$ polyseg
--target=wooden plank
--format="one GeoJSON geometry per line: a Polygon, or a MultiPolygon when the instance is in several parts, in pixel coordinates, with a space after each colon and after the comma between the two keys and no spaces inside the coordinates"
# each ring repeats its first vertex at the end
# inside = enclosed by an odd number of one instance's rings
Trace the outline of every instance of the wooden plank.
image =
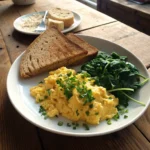
{"type": "Polygon", "coordinates": [[[18,55],[22,53],[30,43],[34,40],[36,36],[26,35],[18,32],[14,30],[13,24],[14,20],[20,16],[19,12],[20,14],[21,9],[18,10],[18,6],[12,5],[11,3],[6,5],[1,6],[0,13],[0,28],[8,50],[11,60],[12,61],[14,61],[18,55]]]}
{"type": "Polygon", "coordinates": [[[150,106],[149,106],[145,113],[143,113],[145,114],[141,116],[135,123],[136,127],[142,132],[149,141],[150,143],[150,129],[149,131],[150,127],[150,106]]]}
{"type": "Polygon", "coordinates": [[[135,11],[143,13],[148,14],[150,15],[150,4],[140,5],[137,4],[129,1],[123,0],[109,0],[115,3],[124,6],[122,7],[126,7],[134,9],[135,11]]]}
{"type": "Polygon", "coordinates": [[[0,86],[1,84],[0,93],[0,149],[3,150],[20,150],[35,149],[40,150],[41,148],[40,142],[37,135],[36,128],[20,116],[13,107],[8,97],[6,87],[6,79],[9,69],[11,65],[9,57],[7,51],[6,46],[3,40],[3,38],[0,31],[0,71],[1,69],[0,76],[0,86]],[[28,144],[31,143],[33,144],[28,144]]]}
{"type": "Polygon", "coordinates": [[[75,138],[77,137],[72,137],[62,136],[54,134],[41,130],[41,137],[45,149],[50,149],[55,150],[60,149],[71,150],[69,149],[80,150],[105,150],[113,150],[117,149],[126,150],[149,150],[150,146],[150,144],[134,125],[130,125],[130,126],[120,131],[107,135],[95,137],[81,138],[82,137],[75,138]]]}
{"type": "Polygon", "coordinates": [[[134,3],[132,2],[127,1],[123,0],[108,0],[102,1],[104,0],[98,0],[98,4],[97,7],[99,11],[101,11],[110,16],[113,17],[118,20],[143,32],[149,35],[150,33],[150,28],[149,24],[150,20],[150,9],[147,8],[150,8],[150,4],[142,5],[143,6],[134,3]],[[131,7],[134,6],[136,7],[131,7]]]}
{"type": "MultiPolygon", "coordinates": [[[[149,141],[150,143],[150,129],[149,131],[150,127],[150,106],[149,106],[145,113],[143,113],[145,114],[141,116],[135,123],[136,127],[142,131],[143,134],[144,132],[144,134],[149,141]]],[[[148,69],[149,75],[150,73],[150,69],[148,69]]]]}
{"type": "Polygon", "coordinates": [[[138,57],[145,65],[150,64],[150,55],[146,55],[147,54],[149,54],[150,44],[150,36],[144,34],[126,25],[119,22],[115,22],[107,25],[98,27],[85,31],[80,32],[78,33],[83,34],[97,37],[105,39],[113,42],[120,45],[121,46],[127,49],[138,57]],[[145,55],[143,55],[144,53],[145,55]]]}

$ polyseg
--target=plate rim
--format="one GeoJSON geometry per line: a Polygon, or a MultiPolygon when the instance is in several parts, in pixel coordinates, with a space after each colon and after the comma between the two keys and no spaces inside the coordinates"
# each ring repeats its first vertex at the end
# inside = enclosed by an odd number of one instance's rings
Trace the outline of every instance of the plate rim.
{"type": "MultiPolygon", "coordinates": [[[[86,132],[88,133],[79,133],[81,134],[72,132],[71,133],[69,132],[65,132],[67,131],[63,132],[58,130],[53,129],[53,130],[46,127],[44,127],[41,125],[31,120],[23,114],[23,112],[18,109],[20,108],[17,108],[10,95],[10,93],[8,89],[9,89],[9,82],[8,82],[10,77],[10,73],[12,69],[13,64],[15,64],[20,58],[21,60],[21,58],[25,51],[21,53],[16,59],[11,66],[9,71],[7,75],[6,85],[7,87],[7,92],[12,105],[13,105],[13,106],[17,111],[20,115],[32,124],[36,126],[49,132],[50,132],[62,135],[78,137],[90,137],[106,135],[112,133],[117,132],[115,131],[120,131],[120,130],[125,128],[130,125],[143,115],[144,113],[147,109],[150,104],[150,98],[147,103],[140,113],[133,119],[126,124],[120,127],[110,131],[107,131],[102,133],[96,132],[92,133],[86,132]]],[[[132,53],[123,47],[113,42],[100,38],[92,36],[85,35],[79,34],[75,34],[78,36],[82,38],[83,37],[95,38],[101,40],[105,41],[118,46],[122,49],[123,49],[129,53],[138,60],[147,74],[148,78],[150,78],[150,73],[149,75],[148,71],[140,59],[139,59],[132,53]]]]}
{"type": "MultiPolygon", "coordinates": [[[[41,32],[29,32],[22,30],[18,29],[16,25],[18,21],[19,20],[24,17],[28,16],[29,15],[30,16],[34,14],[46,12],[44,11],[39,11],[37,12],[29,13],[21,16],[15,19],[13,23],[14,29],[19,32],[24,34],[31,35],[40,35],[42,33],[44,32],[39,33],[41,32]]],[[[67,31],[65,31],[65,29],[60,32],[65,33],[66,33],[71,31],[78,27],[81,23],[82,19],[83,18],[79,15],[80,14],[74,11],[71,11],[72,13],[78,17],[79,17],[79,19],[77,25],[73,27],[69,26],[71,27],[66,28],[67,31]]],[[[75,17],[74,18],[75,20],[75,17]]]]}

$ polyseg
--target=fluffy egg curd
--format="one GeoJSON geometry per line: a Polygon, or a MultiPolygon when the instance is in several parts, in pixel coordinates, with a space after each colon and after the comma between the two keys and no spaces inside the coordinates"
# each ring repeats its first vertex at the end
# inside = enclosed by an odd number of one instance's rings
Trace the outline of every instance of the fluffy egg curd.
{"type": "Polygon", "coordinates": [[[100,121],[112,118],[112,117],[118,113],[116,106],[118,105],[118,98],[106,91],[105,87],[98,86],[94,84],[95,80],[91,78],[89,74],[85,72],[77,73],[76,72],[76,71],[72,69],[67,69],[66,67],[62,67],[58,69],[50,72],[48,77],[44,79],[44,82],[40,83],[36,86],[31,88],[30,91],[31,95],[35,98],[37,103],[39,103],[41,107],[45,110],[48,117],[54,117],[60,115],[61,115],[71,120],[76,122],[81,120],[86,122],[90,124],[99,124],[100,121]]]}

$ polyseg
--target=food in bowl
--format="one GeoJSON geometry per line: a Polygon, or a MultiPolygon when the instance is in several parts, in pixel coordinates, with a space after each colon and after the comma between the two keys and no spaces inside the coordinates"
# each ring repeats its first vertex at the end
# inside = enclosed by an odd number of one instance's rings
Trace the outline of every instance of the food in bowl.
{"type": "Polygon", "coordinates": [[[100,86],[94,85],[94,80],[85,72],[80,73],[76,73],[76,71],[72,69],[67,69],[66,67],[62,67],[58,69],[50,72],[48,77],[44,79],[44,82],[40,82],[38,85],[31,88],[30,91],[31,94],[45,111],[47,116],[51,118],[56,116],[61,115],[73,121],[84,121],[90,124],[98,124],[103,120],[109,119],[116,115],[118,112],[116,107],[118,104],[118,98],[117,98],[112,94],[108,92],[107,92],[105,88],[100,86]]]}

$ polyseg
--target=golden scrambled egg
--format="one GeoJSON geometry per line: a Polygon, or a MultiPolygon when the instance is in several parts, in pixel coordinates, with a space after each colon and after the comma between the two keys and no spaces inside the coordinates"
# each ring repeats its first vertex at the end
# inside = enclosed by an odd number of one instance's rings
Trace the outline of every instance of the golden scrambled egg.
{"type": "Polygon", "coordinates": [[[116,106],[118,105],[118,98],[117,98],[113,95],[107,92],[105,88],[100,86],[94,85],[94,81],[90,76],[89,78],[89,74],[85,72],[76,74],[75,70],[69,69],[65,68],[67,67],[62,67],[58,69],[50,72],[48,77],[44,79],[44,83],[40,83],[36,86],[31,88],[30,91],[31,95],[36,98],[36,102],[40,104],[45,110],[47,114],[47,116],[51,117],[55,117],[57,115],[61,115],[73,121],[77,121],[81,120],[86,122],[90,124],[99,124],[100,121],[111,118],[118,113],[117,112],[116,106]]]}

